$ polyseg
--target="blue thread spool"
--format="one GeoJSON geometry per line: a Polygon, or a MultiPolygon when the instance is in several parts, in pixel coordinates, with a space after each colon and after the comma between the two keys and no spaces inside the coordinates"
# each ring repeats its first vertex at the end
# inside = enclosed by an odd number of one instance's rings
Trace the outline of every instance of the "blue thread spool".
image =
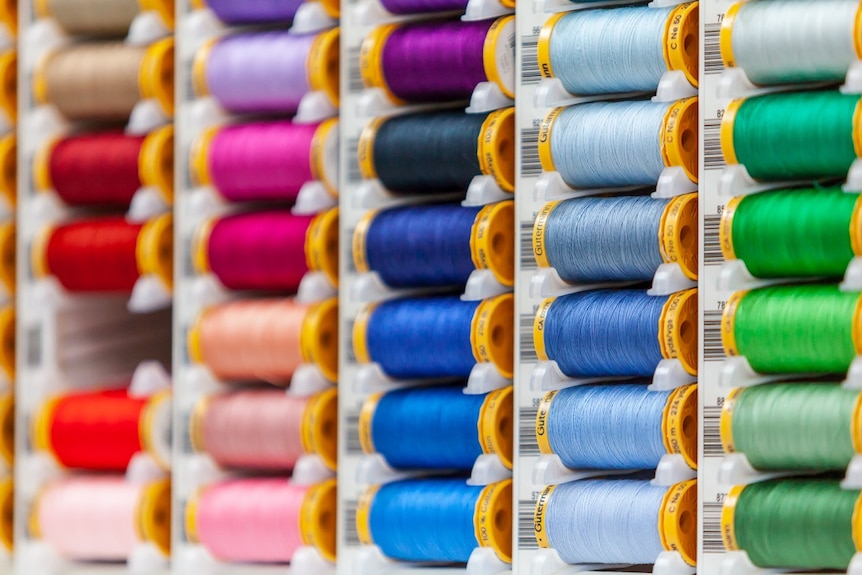
{"type": "Polygon", "coordinates": [[[678,263],[687,277],[697,279],[697,193],[677,197],[671,200],[655,199],[647,196],[574,199],[547,204],[538,215],[534,224],[533,243],[534,255],[540,267],[554,267],[564,281],[575,283],[636,280],[646,281],[651,279],[659,266],[664,263],[678,263]]]}
{"type": "Polygon", "coordinates": [[[370,488],[362,495],[357,512],[357,529],[361,543],[376,544],[387,557],[406,561],[466,563],[475,547],[492,548],[501,560],[511,563],[512,525],[512,481],[507,480],[485,486],[470,486],[462,478],[436,478],[398,481],[370,488]]]}
{"type": "Polygon", "coordinates": [[[377,363],[388,377],[404,379],[424,379],[454,377],[467,377],[476,363],[491,362],[506,377],[512,378],[514,303],[512,294],[507,294],[480,301],[461,301],[458,296],[398,299],[366,307],[354,322],[353,341],[355,356],[360,363],[377,363]]]}
{"type": "Polygon", "coordinates": [[[580,378],[636,376],[652,376],[661,359],[679,359],[687,373],[697,374],[697,290],[692,288],[669,296],[650,296],[641,290],[599,290],[582,292],[546,299],[539,308],[534,325],[534,342],[539,360],[555,360],[561,371],[569,377],[580,378]]]}
{"type": "Polygon", "coordinates": [[[474,270],[489,269],[500,283],[511,287],[514,282],[514,201],[506,201],[479,208],[462,206],[455,204],[400,207],[378,212],[371,212],[358,223],[353,238],[353,256],[356,269],[363,273],[375,270],[386,285],[393,288],[463,286],[474,270]]]}
{"type": "Polygon", "coordinates": [[[646,382],[621,384],[572,387],[546,393],[536,417],[536,431],[540,452],[547,454],[557,454],[564,465],[570,468],[631,470],[654,469],[665,454],[680,453],[692,468],[696,468],[697,452],[697,389],[695,385],[681,387],[671,392],[655,392],[647,390],[646,382]]]}
{"type": "Polygon", "coordinates": [[[477,457],[483,454],[497,454],[507,467],[512,467],[513,389],[508,387],[481,395],[465,395],[462,388],[448,386],[397,390],[389,393],[373,395],[366,400],[360,415],[360,438],[365,454],[380,453],[391,467],[398,469],[471,469],[477,457]]]}

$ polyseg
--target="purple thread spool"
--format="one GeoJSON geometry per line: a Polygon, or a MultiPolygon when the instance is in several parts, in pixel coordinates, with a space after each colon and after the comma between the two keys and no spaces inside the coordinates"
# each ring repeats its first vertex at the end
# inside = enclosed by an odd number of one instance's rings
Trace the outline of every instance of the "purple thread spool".
{"type": "Polygon", "coordinates": [[[208,6],[220,20],[228,24],[259,24],[275,22],[284,22],[291,21],[304,0],[205,0],[208,6]]]}
{"type": "Polygon", "coordinates": [[[381,0],[383,7],[392,14],[402,15],[417,14],[440,12],[465,12],[468,3],[467,0],[381,0]]]}

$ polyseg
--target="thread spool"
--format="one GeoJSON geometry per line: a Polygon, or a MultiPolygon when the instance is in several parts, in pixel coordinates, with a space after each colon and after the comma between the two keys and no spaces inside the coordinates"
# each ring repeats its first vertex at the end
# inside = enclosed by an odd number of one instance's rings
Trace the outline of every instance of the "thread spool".
{"type": "Polygon", "coordinates": [[[67,468],[101,471],[125,471],[133,457],[139,453],[148,453],[164,469],[170,469],[171,452],[170,435],[171,401],[169,393],[161,393],[151,397],[135,397],[125,389],[90,392],[82,392],[55,396],[40,407],[33,421],[33,441],[36,448],[50,453],[57,463],[67,468]]]}
{"type": "Polygon", "coordinates": [[[18,11],[18,5],[17,0],[5,0],[0,3],[0,24],[4,25],[7,31],[12,38],[17,37],[18,11]]]}
{"type": "Polygon", "coordinates": [[[722,340],[726,356],[744,355],[753,369],[761,373],[845,373],[862,346],[862,338],[859,333],[862,322],[862,299],[858,293],[843,293],[834,285],[800,285],[767,287],[749,291],[735,292],[727,302],[722,318],[722,340]]]}
{"type": "Polygon", "coordinates": [[[264,479],[238,479],[207,486],[188,502],[185,511],[186,536],[190,542],[202,544],[211,554],[221,561],[244,562],[289,562],[300,546],[313,546],[329,561],[335,561],[336,482],[332,480],[309,487],[294,485],[282,479],[268,478],[264,479]]]}
{"type": "Polygon", "coordinates": [[[197,451],[208,453],[218,465],[224,468],[235,468],[290,471],[302,455],[309,454],[319,455],[328,468],[335,470],[337,462],[337,391],[332,389],[309,397],[296,397],[277,390],[248,390],[213,396],[201,400],[192,412],[189,431],[192,445],[197,451]]]}
{"type": "Polygon", "coordinates": [[[463,22],[459,20],[385,25],[374,29],[363,41],[360,54],[360,68],[364,84],[369,88],[381,88],[395,104],[468,100],[479,83],[488,82],[495,84],[506,97],[514,98],[514,15],[491,20],[463,22]]]}
{"type": "Polygon", "coordinates": [[[857,511],[860,507],[858,490],[843,490],[837,481],[825,479],[779,479],[734,486],[726,497],[721,517],[721,532],[727,551],[745,550],[753,564],[759,567],[802,569],[825,569],[846,570],[859,544],[857,511]]]}
{"type": "Polygon", "coordinates": [[[513,343],[514,301],[510,293],[480,301],[461,301],[458,296],[398,299],[366,306],[355,320],[353,334],[354,353],[359,363],[376,362],[387,376],[399,379],[416,379],[458,377],[467,377],[476,363],[492,363],[503,376],[511,378],[513,374],[513,343]]]}
{"type": "Polygon", "coordinates": [[[376,544],[385,556],[398,560],[429,562],[452,562],[465,563],[474,549],[479,547],[492,549],[500,560],[511,563],[512,515],[512,480],[506,480],[484,486],[469,485],[461,478],[429,478],[397,481],[367,489],[360,498],[356,516],[356,527],[362,544],[376,544]]]}
{"type": "Polygon", "coordinates": [[[698,135],[697,130],[697,98],[687,98],[672,103],[644,101],[595,102],[554,109],[545,118],[540,128],[539,139],[539,154],[542,167],[544,171],[558,171],[565,183],[574,188],[594,188],[656,184],[663,170],[668,167],[682,167],[690,181],[697,182],[698,135]]]}
{"type": "Polygon", "coordinates": [[[152,274],[159,278],[169,288],[172,284],[173,246],[172,216],[168,214],[152,219],[145,223],[130,223],[121,216],[112,216],[84,219],[71,223],[44,228],[34,241],[31,254],[31,263],[34,275],[38,279],[53,275],[65,289],[72,292],[130,292],[141,276],[152,274]]]}
{"type": "MultiPolygon", "coordinates": [[[[464,13],[466,10],[468,2],[465,0],[380,0],[386,11],[396,15],[413,15],[435,13],[455,12],[464,13]]],[[[515,8],[514,1],[510,0],[504,0],[500,3],[508,8],[515,8]]]]}
{"type": "Polygon", "coordinates": [[[338,181],[338,154],[339,136],[337,120],[329,120],[319,124],[297,124],[289,122],[260,123],[216,128],[205,132],[198,140],[192,150],[191,171],[196,182],[203,186],[211,185],[226,199],[233,202],[286,200],[295,201],[303,185],[314,180],[322,182],[330,194],[337,197],[338,181]]]}
{"type": "Polygon", "coordinates": [[[16,227],[15,220],[9,220],[0,224],[0,284],[8,295],[14,295],[16,288],[16,227]]]}
{"type": "MultiPolygon", "coordinates": [[[[231,0],[200,0],[199,3],[211,9],[222,22],[232,25],[249,24],[265,24],[281,22],[289,22],[293,20],[298,10],[303,4],[303,0],[260,0],[238,3],[231,0]]],[[[326,1],[321,3],[328,14],[336,18],[340,15],[338,3],[326,1]]]]}
{"type": "Polygon", "coordinates": [[[652,376],[661,359],[678,359],[685,371],[691,374],[697,374],[697,290],[690,289],[667,296],[649,296],[643,290],[594,290],[545,299],[536,314],[533,335],[538,359],[556,361],[561,371],[569,377],[578,378],[629,376],[652,376]]]}
{"type": "Polygon", "coordinates": [[[11,554],[13,552],[14,540],[14,483],[12,478],[9,477],[0,482],[0,542],[7,553],[11,554]]]}
{"type": "Polygon", "coordinates": [[[844,193],[840,187],[814,188],[773,191],[731,198],[725,206],[720,223],[720,243],[725,260],[741,259],[752,276],[764,278],[842,276],[854,255],[862,255],[862,202],[857,194],[844,193]]]}
{"type": "Polygon", "coordinates": [[[469,114],[459,111],[424,112],[377,118],[365,127],[360,136],[358,153],[360,170],[364,178],[371,179],[377,178],[390,192],[404,194],[466,191],[475,176],[490,175],[504,191],[514,192],[514,108],[507,108],[484,114],[469,114]]]}
{"type": "Polygon", "coordinates": [[[286,31],[278,31],[238,34],[221,38],[204,45],[195,56],[192,73],[195,91],[199,97],[210,95],[224,108],[230,112],[255,114],[272,113],[295,114],[302,98],[309,93],[320,91],[326,94],[333,106],[337,106],[339,101],[339,28],[319,33],[307,34],[292,34],[286,31]]]}
{"type": "Polygon", "coordinates": [[[732,100],[728,105],[722,118],[720,132],[722,151],[727,164],[743,164],[753,179],[783,181],[791,179],[805,179],[846,176],[851,164],[862,152],[862,135],[856,118],[860,117],[859,95],[845,95],[836,91],[775,94],[732,100]]]}
{"type": "Polygon", "coordinates": [[[698,2],[689,2],[670,8],[655,8],[643,6],[556,13],[545,22],[539,35],[537,50],[540,70],[544,78],[559,78],[564,88],[571,94],[602,94],[640,91],[655,92],[664,73],[668,71],[681,71],[693,86],[698,87],[698,31],[699,23],[698,2]]]}
{"type": "Polygon", "coordinates": [[[15,133],[0,137],[0,195],[6,200],[6,204],[11,208],[15,207],[17,203],[17,142],[15,133]]]}
{"type": "Polygon", "coordinates": [[[358,224],[353,235],[353,258],[356,269],[361,273],[376,272],[384,283],[392,288],[413,287],[433,287],[465,285],[473,270],[490,270],[498,282],[506,286],[512,286],[514,282],[514,201],[508,201],[479,208],[455,205],[417,206],[400,207],[382,211],[369,212],[358,224]]]}
{"type": "Polygon", "coordinates": [[[654,564],[662,551],[678,551],[686,564],[695,565],[697,553],[697,481],[691,480],[671,486],[652,486],[648,480],[581,480],[546,487],[537,501],[534,520],[537,541],[540,547],[555,549],[566,564],[654,564]]]}
{"type": "Polygon", "coordinates": [[[726,11],[720,31],[720,49],[724,66],[742,68],[751,82],[762,85],[817,81],[842,81],[848,69],[858,59],[862,59],[862,43],[858,39],[857,23],[860,19],[859,4],[853,0],[830,0],[813,4],[798,3],[791,0],[781,0],[773,2],[736,3],[726,11]]]}
{"type": "Polygon", "coordinates": [[[35,0],[33,7],[36,18],[53,18],[69,35],[104,37],[125,37],[134,19],[143,12],[150,11],[156,12],[167,26],[173,27],[174,19],[174,0],[35,0]]]}
{"type": "MultiPolygon", "coordinates": [[[[8,392],[0,396],[0,457],[6,464],[11,470],[14,464],[15,444],[15,398],[14,393],[8,392]]],[[[2,510],[3,506],[2,497],[2,487],[0,487],[0,523],[2,523],[2,510]]],[[[0,528],[0,534],[2,534],[2,528],[0,528]]],[[[4,538],[0,535],[0,541],[4,538]]]]}
{"type": "Polygon", "coordinates": [[[199,228],[195,235],[193,250],[195,267],[200,274],[213,273],[227,288],[237,290],[280,290],[297,291],[303,276],[308,272],[323,272],[335,287],[338,283],[338,208],[314,216],[294,215],[288,211],[255,212],[231,215],[207,222],[199,228]]]}
{"type": "Polygon", "coordinates": [[[134,195],[141,187],[151,187],[156,189],[167,203],[171,203],[173,196],[173,126],[158,128],[146,136],[127,135],[120,131],[89,134],[61,138],[44,147],[36,154],[33,164],[33,178],[36,188],[42,190],[54,190],[68,206],[83,206],[128,208],[134,195]]]}
{"type": "Polygon", "coordinates": [[[171,501],[170,481],[163,480],[142,484],[128,482],[123,476],[71,476],[50,483],[36,496],[29,519],[29,532],[33,538],[43,540],[64,559],[78,561],[126,561],[138,545],[151,543],[167,557],[170,551],[170,523],[171,501]]]}
{"type": "Polygon", "coordinates": [[[665,263],[677,263],[687,278],[697,279],[697,194],[693,193],[676,197],[670,200],[652,198],[648,196],[592,198],[585,198],[548,203],[537,215],[533,228],[533,253],[539,267],[554,267],[562,279],[573,283],[634,280],[648,281],[652,279],[659,266],[665,263]]]}
{"type": "Polygon", "coordinates": [[[571,387],[546,393],[537,412],[535,424],[536,435],[541,453],[558,455],[565,466],[574,469],[655,469],[664,454],[681,454],[690,467],[697,468],[697,389],[695,385],[683,386],[671,392],[649,391],[644,383],[571,387]]]}
{"type": "Polygon", "coordinates": [[[13,50],[8,50],[0,54],[0,108],[5,116],[9,124],[15,124],[17,119],[17,94],[18,86],[17,82],[18,74],[17,66],[18,64],[17,51],[13,50]]]}
{"type": "Polygon", "coordinates": [[[380,453],[390,466],[397,469],[470,469],[481,454],[496,454],[507,468],[512,469],[513,390],[510,386],[480,396],[465,394],[462,388],[446,386],[414,389],[404,389],[373,395],[366,400],[360,413],[359,434],[363,450],[367,454],[380,453]]]}
{"type": "Polygon", "coordinates": [[[69,120],[126,121],[139,100],[155,99],[164,113],[170,116],[173,112],[174,80],[174,38],[165,38],[145,47],[116,42],[76,44],[49,53],[39,64],[33,74],[33,97],[38,104],[52,104],[69,120]]]}
{"type": "Polygon", "coordinates": [[[15,379],[16,355],[16,314],[14,304],[10,304],[0,308],[0,368],[8,380],[14,384],[15,379]]]}

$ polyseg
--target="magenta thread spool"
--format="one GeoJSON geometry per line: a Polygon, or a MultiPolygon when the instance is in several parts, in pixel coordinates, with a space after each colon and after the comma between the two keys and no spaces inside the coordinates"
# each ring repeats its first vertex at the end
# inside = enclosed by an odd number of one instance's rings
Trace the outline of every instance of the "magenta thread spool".
{"type": "MultiPolygon", "coordinates": [[[[468,4],[468,0],[381,0],[381,3],[386,10],[392,14],[403,15],[448,12],[457,12],[461,13],[465,12],[468,4]]],[[[514,9],[515,5],[515,0],[500,0],[505,7],[514,9]]]]}

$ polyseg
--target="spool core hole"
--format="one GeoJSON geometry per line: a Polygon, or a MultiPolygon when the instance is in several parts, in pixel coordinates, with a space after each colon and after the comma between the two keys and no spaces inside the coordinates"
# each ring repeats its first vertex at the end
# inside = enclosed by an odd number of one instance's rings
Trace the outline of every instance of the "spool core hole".
{"type": "Polygon", "coordinates": [[[494,517],[494,525],[497,530],[504,531],[509,529],[509,513],[507,513],[505,509],[500,509],[495,512],[494,517]]]}
{"type": "Polygon", "coordinates": [[[687,225],[683,225],[680,230],[680,242],[683,248],[690,250],[694,248],[695,246],[696,235],[693,232],[692,228],[687,225]]]}
{"type": "Polygon", "coordinates": [[[491,335],[491,339],[495,346],[499,346],[503,344],[503,341],[505,337],[505,331],[502,325],[495,325],[492,330],[491,335]]]}
{"type": "Polygon", "coordinates": [[[498,424],[498,433],[505,435],[509,435],[511,432],[511,419],[508,417],[502,417],[498,424]]]}
{"type": "Polygon", "coordinates": [[[684,129],[681,134],[681,141],[683,149],[688,153],[696,153],[697,149],[697,138],[693,130],[689,129],[684,129]]]}
{"type": "MultiPolygon", "coordinates": [[[[698,51],[697,53],[698,44],[696,36],[693,34],[685,34],[683,41],[683,48],[686,55],[689,59],[696,60],[698,57],[698,51]]],[[[697,29],[697,25],[695,22],[694,28],[697,29]]]]}
{"type": "Polygon", "coordinates": [[[680,514],[679,523],[679,528],[682,533],[687,534],[691,533],[696,523],[693,519],[691,512],[686,510],[680,514]]]}
{"type": "Polygon", "coordinates": [[[681,322],[679,330],[680,338],[683,342],[687,343],[691,343],[693,338],[695,335],[695,331],[692,327],[692,322],[688,320],[685,320],[681,322]]]}
{"type": "Polygon", "coordinates": [[[509,246],[503,233],[494,233],[492,239],[492,248],[495,253],[500,253],[507,249],[509,246]]]}
{"type": "Polygon", "coordinates": [[[696,434],[697,428],[696,423],[696,419],[690,415],[686,415],[683,419],[682,426],[682,432],[685,437],[692,437],[696,434]]]}

